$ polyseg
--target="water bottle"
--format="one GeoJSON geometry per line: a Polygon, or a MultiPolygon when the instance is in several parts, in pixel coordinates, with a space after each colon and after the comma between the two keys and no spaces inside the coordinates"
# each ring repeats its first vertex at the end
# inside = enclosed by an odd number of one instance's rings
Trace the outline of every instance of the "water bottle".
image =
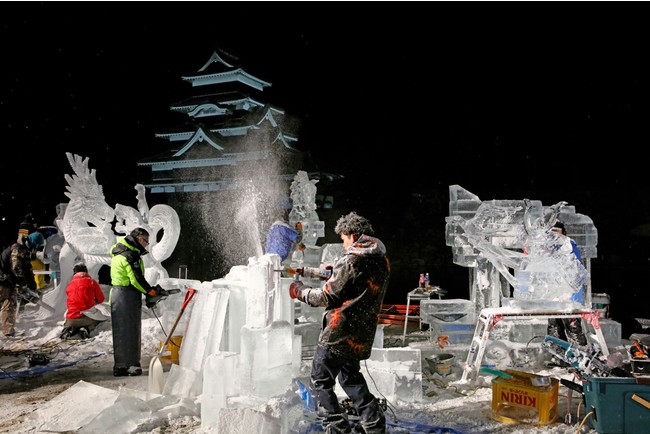
{"type": "Polygon", "coordinates": [[[425,273],[424,282],[425,280],[425,288],[428,288],[430,285],[430,280],[429,273],[425,273]]]}
{"type": "Polygon", "coordinates": [[[425,283],[425,273],[421,273],[420,275],[419,282],[419,287],[423,289],[424,289],[426,284],[425,283]]]}

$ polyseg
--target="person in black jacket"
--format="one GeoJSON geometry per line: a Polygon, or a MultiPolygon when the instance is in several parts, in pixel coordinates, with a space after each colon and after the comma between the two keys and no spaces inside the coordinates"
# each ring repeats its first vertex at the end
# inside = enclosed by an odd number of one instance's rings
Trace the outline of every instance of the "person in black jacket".
{"type": "Polygon", "coordinates": [[[314,307],[321,306],[326,308],[322,329],[313,359],[310,380],[311,391],[319,406],[319,414],[324,414],[323,425],[327,434],[351,433],[346,411],[341,408],[334,389],[337,376],[342,388],[350,398],[360,419],[360,424],[366,434],[386,434],[385,417],[377,399],[370,391],[360,368],[360,361],[370,357],[378,321],[378,317],[388,284],[390,268],[384,244],[374,236],[374,231],[369,221],[353,211],[337,220],[335,232],[340,235],[346,254],[334,263],[331,276],[321,289],[308,287],[300,281],[293,282],[289,287],[290,296],[314,307]]]}
{"type": "Polygon", "coordinates": [[[0,255],[0,320],[4,336],[9,337],[16,335],[15,325],[18,300],[18,295],[19,287],[25,286],[32,291],[36,291],[36,284],[33,273],[30,257],[31,252],[28,248],[18,243],[15,243],[4,249],[0,255]]]}

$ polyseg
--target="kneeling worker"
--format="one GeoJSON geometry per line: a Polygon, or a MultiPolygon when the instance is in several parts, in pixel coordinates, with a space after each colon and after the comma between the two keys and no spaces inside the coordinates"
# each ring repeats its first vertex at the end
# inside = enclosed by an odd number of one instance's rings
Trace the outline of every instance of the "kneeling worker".
{"type": "Polygon", "coordinates": [[[66,339],[78,333],[82,339],[86,339],[101,321],[88,316],[83,312],[105,301],[105,297],[98,282],[89,275],[86,265],[83,263],[76,263],[73,268],[74,276],[66,288],[67,300],[67,306],[66,319],[61,337],[62,339],[66,339]]]}

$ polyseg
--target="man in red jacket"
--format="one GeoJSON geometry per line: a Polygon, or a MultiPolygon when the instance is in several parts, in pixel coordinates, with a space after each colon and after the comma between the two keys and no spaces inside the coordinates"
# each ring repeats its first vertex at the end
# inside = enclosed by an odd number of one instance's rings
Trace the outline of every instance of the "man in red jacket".
{"type": "Polygon", "coordinates": [[[87,339],[89,335],[101,321],[85,315],[83,312],[103,302],[105,297],[97,281],[90,276],[85,263],[76,263],[73,269],[74,276],[66,288],[67,300],[67,307],[66,318],[63,331],[61,335],[61,339],[66,339],[78,333],[82,339],[87,339]]]}

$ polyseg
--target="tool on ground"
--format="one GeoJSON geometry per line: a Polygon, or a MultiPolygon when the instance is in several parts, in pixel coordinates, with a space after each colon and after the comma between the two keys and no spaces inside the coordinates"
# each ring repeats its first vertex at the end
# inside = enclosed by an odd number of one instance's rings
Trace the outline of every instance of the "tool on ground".
{"type": "Polygon", "coordinates": [[[485,367],[481,367],[479,372],[485,374],[494,375],[506,379],[520,378],[530,382],[531,385],[537,387],[543,387],[551,385],[551,378],[547,376],[527,376],[519,375],[511,370],[507,371],[503,371],[496,369],[485,367]]]}
{"type": "Polygon", "coordinates": [[[195,294],[195,288],[188,288],[183,303],[172,327],[169,331],[165,340],[161,347],[160,351],[151,359],[148,374],[148,391],[151,393],[161,394],[164,387],[164,373],[162,364],[160,358],[167,347],[180,320],[188,304],[195,294]]]}
{"type": "Polygon", "coordinates": [[[629,353],[631,356],[631,360],[632,373],[636,376],[642,375],[645,376],[650,376],[650,337],[645,337],[640,340],[634,339],[629,349],[629,353]]]}
{"type": "Polygon", "coordinates": [[[331,277],[332,273],[332,266],[327,266],[322,268],[316,267],[306,267],[292,268],[288,267],[281,269],[273,270],[276,272],[281,272],[286,271],[289,275],[301,276],[307,278],[317,278],[323,280],[327,280],[331,277]]]}
{"type": "Polygon", "coordinates": [[[650,357],[650,349],[648,344],[644,344],[642,339],[641,341],[634,339],[630,348],[631,357],[641,359],[650,357]]]}
{"type": "Polygon", "coordinates": [[[620,369],[609,366],[606,361],[601,360],[602,354],[600,350],[592,348],[587,350],[583,350],[576,345],[552,336],[545,336],[541,344],[542,348],[575,368],[580,376],[584,378],[589,376],[608,377],[613,375],[626,376],[620,369]]]}
{"type": "Polygon", "coordinates": [[[583,385],[572,381],[567,379],[561,378],[560,383],[570,389],[576,391],[582,395],[584,395],[583,386],[583,385]]]}

